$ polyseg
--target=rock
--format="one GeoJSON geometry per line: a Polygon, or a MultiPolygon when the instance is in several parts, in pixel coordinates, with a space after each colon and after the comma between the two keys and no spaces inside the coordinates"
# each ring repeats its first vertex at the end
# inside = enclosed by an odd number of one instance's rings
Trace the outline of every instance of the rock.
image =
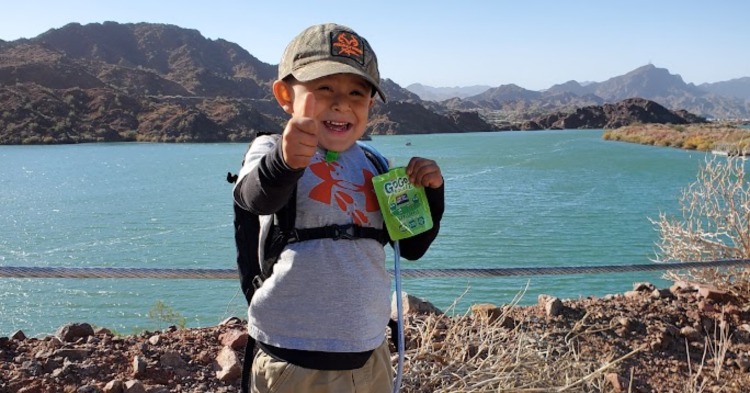
{"type": "Polygon", "coordinates": [[[227,318],[220,323],[219,326],[226,326],[241,325],[243,321],[239,318],[234,316],[232,317],[227,318]]]}
{"type": "Polygon", "coordinates": [[[76,393],[102,393],[102,391],[99,387],[92,385],[86,385],[76,389],[76,393]]]}
{"type": "Polygon", "coordinates": [[[163,354],[160,358],[159,362],[162,367],[177,369],[182,369],[188,364],[181,358],[179,353],[173,350],[170,350],[163,354]]]}
{"type": "Polygon", "coordinates": [[[637,323],[635,319],[628,317],[620,317],[617,321],[618,325],[619,325],[627,332],[631,332],[635,330],[636,326],[637,323]]]}
{"type": "Polygon", "coordinates": [[[543,307],[547,316],[550,317],[561,315],[564,308],[562,301],[558,298],[547,295],[541,294],[538,297],[538,304],[543,307]]]}
{"type": "Polygon", "coordinates": [[[634,291],[641,292],[652,292],[656,289],[654,285],[650,283],[646,282],[636,282],[638,283],[634,283],[633,288],[634,291]]]}
{"type": "Polygon", "coordinates": [[[112,336],[112,334],[111,330],[108,329],[103,327],[99,327],[95,329],[94,333],[98,336],[112,336]]]}
{"type": "Polygon", "coordinates": [[[612,388],[612,392],[618,393],[627,391],[627,380],[616,373],[609,373],[605,375],[605,380],[610,384],[612,388]]]}
{"type": "Polygon", "coordinates": [[[93,329],[90,324],[86,323],[75,323],[71,324],[65,325],[58,329],[55,335],[64,342],[74,342],[81,338],[86,338],[94,334],[93,329]]]}
{"type": "Polygon", "coordinates": [[[85,359],[89,356],[89,351],[85,349],[62,348],[54,351],[53,357],[60,357],[72,361],[80,361],[85,359]]]}
{"type": "MultiPolygon", "coordinates": [[[[425,300],[402,291],[402,296],[401,296],[404,315],[411,314],[421,315],[430,314],[442,315],[444,313],[431,303],[425,300]]],[[[397,313],[396,292],[393,293],[391,307],[391,318],[395,320],[397,317],[397,313]]]]}
{"type": "Polygon", "coordinates": [[[219,353],[216,360],[219,370],[215,373],[218,379],[224,382],[230,382],[238,379],[241,375],[242,368],[241,367],[241,363],[239,357],[231,347],[225,346],[219,353]]]}
{"type": "Polygon", "coordinates": [[[684,337],[689,341],[701,341],[703,340],[703,336],[694,328],[690,326],[687,326],[680,329],[680,335],[684,337]]]}
{"type": "Polygon", "coordinates": [[[26,340],[27,337],[26,336],[22,330],[17,330],[11,337],[11,339],[18,341],[21,341],[26,340]]]}
{"type": "Polygon", "coordinates": [[[145,372],[147,368],[147,363],[145,359],[141,356],[135,356],[133,359],[132,363],[133,371],[133,377],[138,378],[144,375],[145,372]]]}
{"type": "Polygon", "coordinates": [[[113,380],[107,383],[103,389],[103,393],[123,393],[125,388],[125,386],[124,382],[118,379],[117,380],[113,380]]]}
{"type": "Polygon", "coordinates": [[[641,297],[642,296],[641,292],[637,291],[627,291],[623,294],[626,299],[637,299],[641,297]]]}
{"type": "Polygon", "coordinates": [[[29,360],[31,361],[26,361],[21,364],[21,366],[25,373],[34,376],[41,376],[44,372],[43,365],[42,367],[41,363],[35,360],[29,360]]]}
{"type": "Polygon", "coordinates": [[[698,302],[697,307],[698,305],[698,310],[703,313],[713,313],[717,311],[715,306],[712,301],[711,301],[707,299],[702,299],[698,302]]]}
{"type": "Polygon", "coordinates": [[[502,315],[502,308],[490,303],[480,303],[478,304],[474,304],[469,308],[475,316],[479,318],[487,318],[491,322],[498,318],[502,315]]]}
{"type": "Polygon", "coordinates": [[[720,303],[725,302],[731,299],[731,295],[727,292],[722,290],[717,289],[711,286],[707,286],[703,285],[698,290],[699,297],[715,302],[720,303]]]}
{"type": "Polygon", "coordinates": [[[515,328],[515,322],[513,319],[506,315],[505,308],[496,306],[490,303],[483,303],[481,304],[475,304],[470,307],[470,309],[475,317],[481,320],[485,320],[489,323],[492,324],[499,322],[500,326],[510,329],[515,328]]]}
{"type": "Polygon", "coordinates": [[[147,393],[145,387],[141,381],[137,380],[130,380],[126,382],[125,381],[125,386],[124,393],[147,393]]]}
{"type": "Polygon", "coordinates": [[[654,299],[670,299],[675,297],[673,293],[668,289],[654,289],[651,293],[651,298],[654,299]]]}
{"type": "Polygon", "coordinates": [[[219,340],[223,346],[228,346],[235,350],[243,350],[247,343],[249,336],[246,330],[238,330],[234,329],[224,333],[219,336],[219,340]]]}
{"type": "Polygon", "coordinates": [[[686,281],[676,281],[669,289],[673,294],[677,295],[691,293],[696,292],[696,289],[694,285],[686,281]]]}

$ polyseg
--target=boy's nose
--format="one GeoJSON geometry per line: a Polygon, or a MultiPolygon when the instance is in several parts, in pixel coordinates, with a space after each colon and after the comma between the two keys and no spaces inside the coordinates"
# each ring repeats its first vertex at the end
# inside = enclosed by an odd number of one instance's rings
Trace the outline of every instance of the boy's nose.
{"type": "Polygon", "coordinates": [[[348,109],[349,107],[348,103],[344,94],[335,94],[332,100],[332,109],[338,111],[344,111],[348,109]]]}

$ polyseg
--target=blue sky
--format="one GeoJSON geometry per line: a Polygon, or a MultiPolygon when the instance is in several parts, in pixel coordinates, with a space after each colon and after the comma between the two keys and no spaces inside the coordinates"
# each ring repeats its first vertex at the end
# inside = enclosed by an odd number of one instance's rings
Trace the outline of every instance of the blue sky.
{"type": "Polygon", "coordinates": [[[688,83],[715,82],[750,76],[750,1],[738,0],[709,2],[688,0],[570,1],[470,1],[389,1],[313,1],[271,0],[261,1],[201,1],[141,0],[115,1],[93,0],[43,1],[6,1],[0,13],[0,38],[7,41],[34,37],[52,28],[59,28],[70,22],[85,24],[112,21],[123,23],[147,22],[172,24],[198,30],[209,39],[221,38],[238,44],[265,63],[277,64],[284,47],[300,31],[311,24],[333,22],[350,26],[368,39],[378,55],[382,77],[389,78],[404,87],[412,83],[446,87],[480,84],[494,86],[512,83],[531,90],[540,90],[570,80],[600,82],[650,63],[680,75],[688,83]]]}

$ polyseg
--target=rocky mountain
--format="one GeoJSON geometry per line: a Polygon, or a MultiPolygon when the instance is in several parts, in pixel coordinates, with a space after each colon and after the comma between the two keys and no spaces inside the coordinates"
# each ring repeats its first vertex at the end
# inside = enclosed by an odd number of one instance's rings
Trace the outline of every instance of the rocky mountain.
{"type": "Polygon", "coordinates": [[[529,119],[553,111],[570,111],[589,105],[600,105],[637,97],[657,102],[671,110],[685,110],[703,117],[718,119],[750,119],[750,77],[736,79],[729,81],[697,86],[685,83],[679,75],[670,74],[668,70],[648,64],[620,76],[613,77],[603,82],[592,82],[582,83],[571,81],[556,85],[544,91],[531,91],[515,85],[505,85],[493,88],[476,95],[459,99],[454,98],[442,102],[448,107],[454,109],[466,109],[471,108],[478,111],[488,118],[502,119],[511,123],[529,119]]]}
{"type": "Polygon", "coordinates": [[[655,101],[672,110],[683,109],[707,118],[726,119],[737,119],[750,118],[750,109],[747,102],[737,98],[721,96],[704,90],[693,85],[685,83],[679,75],[670,74],[668,70],[650,65],[646,65],[621,76],[612,78],[604,82],[591,84],[585,87],[591,93],[601,97],[608,102],[634,97],[638,97],[655,101]]]}
{"type": "MultiPolygon", "coordinates": [[[[205,38],[198,31],[170,25],[145,23],[129,24],[106,22],[83,25],[72,23],[58,29],[52,29],[34,38],[0,43],[0,144],[70,143],[108,141],[204,142],[249,140],[259,131],[280,131],[286,118],[272,97],[270,85],[276,76],[277,66],[264,63],[236,44],[221,39],[213,40],[205,38]]],[[[390,133],[409,133],[415,130],[406,126],[430,127],[437,132],[456,132],[480,130],[490,130],[494,127],[472,113],[462,115],[431,104],[423,105],[419,97],[389,80],[383,80],[384,87],[390,99],[387,104],[378,103],[373,118],[376,129],[390,133]],[[406,104],[414,106],[412,111],[400,110],[406,104]]]]}
{"type": "Polygon", "coordinates": [[[722,82],[710,83],[705,83],[698,86],[701,89],[721,96],[732,97],[745,100],[750,102],[750,77],[744,77],[722,82]]]}
{"type": "Polygon", "coordinates": [[[586,94],[581,96],[568,92],[555,90],[542,92],[528,90],[515,85],[505,85],[489,90],[479,95],[464,99],[454,98],[440,103],[451,110],[471,110],[475,111],[502,129],[555,112],[563,111],[572,112],[581,107],[604,104],[605,100],[592,94],[586,94]]]}
{"type": "Polygon", "coordinates": [[[390,79],[381,79],[381,88],[385,93],[389,102],[404,101],[417,103],[422,102],[422,99],[416,94],[408,90],[403,88],[396,83],[390,79]]]}
{"type": "MultiPolygon", "coordinates": [[[[69,24],[32,38],[0,43],[0,144],[74,143],[108,141],[204,142],[250,140],[259,131],[280,131],[287,117],[272,98],[270,86],[276,75],[277,66],[261,62],[240,46],[221,39],[213,40],[203,37],[198,31],[170,25],[145,23],[129,24],[106,22],[101,24],[69,24]]],[[[389,102],[374,105],[369,128],[373,134],[391,134],[488,131],[518,129],[561,128],[598,128],[668,118],[663,116],[649,116],[649,109],[616,109],[622,101],[636,96],[645,100],[627,103],[644,108],[653,100],[674,113],[684,110],[706,117],[750,117],[744,91],[748,78],[707,86],[686,85],[679,76],[650,65],[600,83],[568,81],[544,91],[532,91],[513,84],[487,89],[483,86],[442,90],[420,87],[427,91],[465,95],[472,91],[485,90],[464,98],[454,98],[439,102],[426,100],[389,79],[381,80],[389,102]]]]}
{"type": "Polygon", "coordinates": [[[684,110],[672,111],[653,101],[637,98],[629,98],[616,103],[591,106],[579,108],[572,112],[559,112],[540,117],[534,120],[524,122],[519,128],[523,130],[561,129],[591,129],[616,128],[638,123],[681,124],[705,123],[706,119],[692,114],[684,110]]]}

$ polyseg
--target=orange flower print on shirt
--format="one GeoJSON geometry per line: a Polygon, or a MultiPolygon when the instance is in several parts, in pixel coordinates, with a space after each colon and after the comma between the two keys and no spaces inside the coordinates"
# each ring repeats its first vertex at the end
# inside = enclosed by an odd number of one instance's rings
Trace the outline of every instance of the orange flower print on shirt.
{"type": "Polygon", "coordinates": [[[363,184],[359,184],[345,180],[336,178],[342,166],[337,161],[329,162],[321,161],[310,165],[309,169],[322,181],[310,190],[309,197],[312,199],[330,205],[336,204],[340,210],[349,214],[354,224],[359,225],[369,224],[369,220],[365,212],[373,212],[379,209],[376,195],[375,195],[371,180],[374,174],[364,168],[362,171],[363,184]],[[364,211],[357,204],[356,194],[363,194],[365,202],[364,211]]]}

